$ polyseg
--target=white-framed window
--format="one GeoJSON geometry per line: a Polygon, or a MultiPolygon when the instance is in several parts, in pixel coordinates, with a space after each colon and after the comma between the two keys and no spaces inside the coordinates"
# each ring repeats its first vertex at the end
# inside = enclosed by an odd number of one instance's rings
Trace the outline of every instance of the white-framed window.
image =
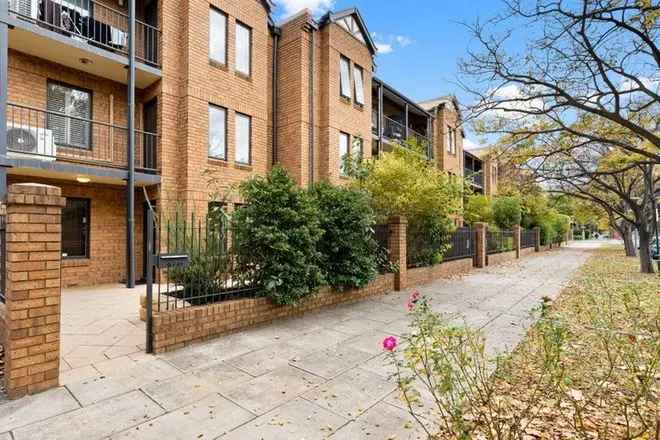
{"type": "Polygon", "coordinates": [[[92,149],[92,91],[86,90],[49,80],[47,84],[47,110],[61,115],[47,114],[47,129],[52,130],[55,143],[62,146],[86,149],[92,149]]]}
{"type": "Polygon", "coordinates": [[[223,64],[227,64],[227,15],[216,8],[211,7],[209,11],[209,55],[210,59],[218,63],[223,64]]]}
{"type": "Polygon", "coordinates": [[[447,138],[446,136],[447,144],[447,151],[452,154],[456,154],[456,130],[448,126],[447,129],[447,138]]]}
{"type": "Polygon", "coordinates": [[[354,73],[353,71],[354,76],[355,90],[355,102],[361,105],[364,105],[365,101],[364,84],[364,72],[362,68],[358,65],[354,65],[354,73]]]}
{"type": "Polygon", "coordinates": [[[225,160],[226,158],[226,132],[227,111],[225,108],[209,104],[209,130],[208,128],[209,138],[208,155],[213,158],[225,160]]]}
{"type": "Polygon", "coordinates": [[[340,92],[341,96],[346,98],[351,99],[350,68],[350,62],[348,58],[341,56],[340,59],[340,92]]]}
{"type": "Polygon", "coordinates": [[[235,142],[236,146],[235,151],[235,162],[242,164],[251,164],[251,138],[252,132],[251,121],[251,117],[237,112],[235,119],[235,142]]]}
{"type": "Polygon", "coordinates": [[[349,149],[350,141],[350,135],[346,133],[340,132],[339,137],[339,167],[340,175],[347,175],[346,162],[347,162],[350,148],[349,149]]]}
{"type": "Polygon", "coordinates": [[[251,58],[252,32],[251,28],[237,21],[236,26],[236,70],[241,73],[247,76],[251,76],[251,58]]]}

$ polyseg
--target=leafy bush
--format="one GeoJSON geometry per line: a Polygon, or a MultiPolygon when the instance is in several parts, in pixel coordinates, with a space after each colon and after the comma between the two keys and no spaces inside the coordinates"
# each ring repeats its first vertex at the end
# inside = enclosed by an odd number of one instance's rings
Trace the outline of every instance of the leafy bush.
{"type": "Polygon", "coordinates": [[[493,218],[492,204],[489,198],[484,195],[472,195],[467,198],[464,210],[464,220],[469,224],[473,224],[479,222],[491,223],[493,218]]]}
{"type": "Polygon", "coordinates": [[[507,230],[511,230],[516,225],[520,224],[522,217],[522,211],[520,203],[515,197],[498,197],[492,202],[493,219],[496,225],[500,228],[507,230]]]}
{"type": "Polygon", "coordinates": [[[256,281],[263,287],[263,294],[278,304],[291,304],[307,296],[317,289],[323,282],[322,270],[319,266],[321,259],[317,246],[323,232],[320,226],[318,209],[309,194],[297,186],[282,167],[276,166],[266,177],[256,177],[240,185],[240,193],[246,204],[232,217],[234,248],[239,260],[242,264],[254,268],[256,281]]]}
{"type": "Polygon", "coordinates": [[[373,231],[375,218],[367,193],[361,190],[332,186],[324,182],[313,186],[310,191],[317,205],[320,216],[320,227],[323,231],[321,238],[318,243],[317,248],[320,255],[320,266],[326,280],[330,286],[339,290],[364,287],[375,278],[377,271],[376,257],[377,251],[373,231]]]}
{"type": "Polygon", "coordinates": [[[408,264],[412,266],[430,264],[438,259],[433,256],[443,251],[443,247],[454,228],[452,217],[461,213],[461,187],[457,181],[438,169],[435,163],[426,159],[424,147],[413,141],[407,141],[403,147],[394,146],[391,151],[383,153],[378,160],[366,163],[363,167],[359,178],[354,181],[357,186],[366,190],[371,194],[373,207],[379,222],[387,222],[390,217],[398,215],[407,217],[409,243],[417,242],[420,246],[415,246],[420,252],[411,252],[408,256],[408,264]]]}

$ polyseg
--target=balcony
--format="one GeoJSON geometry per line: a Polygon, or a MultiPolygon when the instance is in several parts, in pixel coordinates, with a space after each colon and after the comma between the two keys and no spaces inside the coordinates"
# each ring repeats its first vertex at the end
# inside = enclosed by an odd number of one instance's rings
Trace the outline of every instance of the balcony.
{"type": "MultiPolygon", "coordinates": [[[[128,132],[127,128],[92,120],[69,116],[61,113],[10,103],[7,106],[7,157],[14,159],[25,159],[34,161],[78,164],[96,168],[100,167],[124,170],[128,169],[128,132]]],[[[158,136],[154,133],[135,130],[135,167],[140,173],[157,174],[157,160],[156,156],[158,136]]]]}
{"type": "MultiPolygon", "coordinates": [[[[9,47],[42,58],[120,82],[126,82],[126,74],[125,67],[127,63],[129,22],[127,14],[94,0],[9,0],[9,21],[12,26],[9,37],[9,47]]],[[[137,19],[135,41],[137,67],[136,72],[137,87],[146,87],[160,77],[161,33],[158,28],[137,19]]]]}
{"type": "Polygon", "coordinates": [[[478,188],[483,189],[484,185],[484,176],[482,171],[475,171],[466,167],[464,170],[464,175],[465,179],[471,182],[472,186],[478,188]]]}

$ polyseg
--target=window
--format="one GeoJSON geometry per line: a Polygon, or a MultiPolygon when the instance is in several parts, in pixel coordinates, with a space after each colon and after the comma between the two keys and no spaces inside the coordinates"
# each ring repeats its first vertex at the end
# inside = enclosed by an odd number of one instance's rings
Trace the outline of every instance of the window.
{"type": "Polygon", "coordinates": [[[359,161],[363,161],[362,160],[364,156],[364,142],[362,138],[356,137],[354,140],[353,148],[354,146],[354,151],[351,152],[353,157],[359,161]]]}
{"type": "Polygon", "coordinates": [[[237,21],[236,28],[236,70],[241,73],[247,76],[251,76],[251,29],[237,21]]]}
{"type": "Polygon", "coordinates": [[[351,99],[350,74],[350,61],[346,58],[342,56],[340,59],[340,90],[341,96],[346,98],[351,99]]]}
{"type": "Polygon", "coordinates": [[[361,105],[364,105],[365,98],[364,93],[364,86],[363,69],[355,64],[354,69],[355,93],[355,102],[361,105]]]}
{"type": "Polygon", "coordinates": [[[236,113],[236,135],[235,133],[236,141],[236,157],[235,159],[237,163],[246,164],[251,164],[251,118],[245,114],[236,113]]]}
{"type": "Polygon", "coordinates": [[[90,199],[72,198],[67,198],[65,207],[62,211],[62,244],[62,256],[70,258],[89,258],[89,231],[90,203],[90,199]]]}
{"type": "Polygon", "coordinates": [[[209,105],[209,142],[208,151],[209,157],[226,160],[226,109],[213,105],[209,105]]]}
{"type": "Polygon", "coordinates": [[[340,133],[339,144],[339,167],[340,175],[347,175],[346,162],[349,152],[349,148],[350,136],[345,133],[340,133]]]}
{"type": "Polygon", "coordinates": [[[61,116],[49,114],[47,118],[47,128],[51,130],[56,144],[66,146],[87,149],[91,148],[91,92],[55,82],[48,82],[47,101],[47,111],[60,113],[67,116],[61,116]]]}
{"type": "Polygon", "coordinates": [[[209,12],[209,58],[218,63],[225,64],[227,63],[227,15],[216,9],[211,8],[209,12]]]}
{"type": "Polygon", "coordinates": [[[450,127],[447,127],[447,151],[452,154],[456,154],[456,130],[450,127]]]}

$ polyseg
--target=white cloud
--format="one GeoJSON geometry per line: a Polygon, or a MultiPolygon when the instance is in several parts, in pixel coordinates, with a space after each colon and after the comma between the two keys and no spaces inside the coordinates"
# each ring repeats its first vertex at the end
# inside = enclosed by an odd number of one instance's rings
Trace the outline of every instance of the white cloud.
{"type": "Polygon", "coordinates": [[[329,10],[333,8],[335,0],[278,0],[277,4],[284,9],[283,15],[288,16],[297,13],[304,9],[310,9],[314,15],[315,14],[329,10]]]}
{"type": "Polygon", "coordinates": [[[413,40],[409,37],[402,35],[380,34],[372,31],[372,38],[376,41],[375,43],[378,49],[378,54],[387,54],[392,53],[396,49],[407,47],[413,43],[413,40]]]}
{"type": "Polygon", "coordinates": [[[413,40],[407,36],[399,35],[397,36],[396,37],[396,42],[402,47],[406,47],[413,43],[413,40]]]}
{"type": "Polygon", "coordinates": [[[388,54],[392,52],[393,48],[391,44],[385,43],[380,43],[376,42],[375,45],[376,43],[377,50],[379,54],[388,54]]]}
{"type": "Polygon", "coordinates": [[[467,151],[482,148],[482,146],[478,144],[474,143],[474,142],[467,138],[463,138],[463,149],[467,151]]]}

